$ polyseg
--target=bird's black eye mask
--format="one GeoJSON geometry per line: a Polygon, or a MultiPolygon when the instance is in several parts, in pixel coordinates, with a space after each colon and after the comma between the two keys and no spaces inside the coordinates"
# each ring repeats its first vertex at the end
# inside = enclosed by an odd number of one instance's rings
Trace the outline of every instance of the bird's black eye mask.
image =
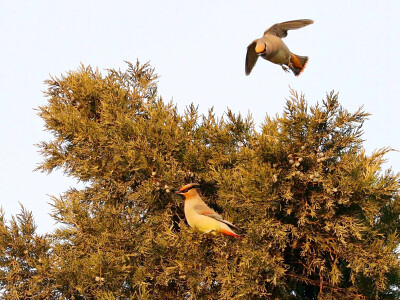
{"type": "Polygon", "coordinates": [[[190,190],[194,188],[194,187],[195,186],[191,187],[185,189],[179,192],[183,193],[186,193],[190,190]]]}

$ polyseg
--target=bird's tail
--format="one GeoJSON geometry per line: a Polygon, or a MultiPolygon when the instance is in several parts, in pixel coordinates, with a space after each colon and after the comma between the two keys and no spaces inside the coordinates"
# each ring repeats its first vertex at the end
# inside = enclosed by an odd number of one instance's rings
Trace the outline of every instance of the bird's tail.
{"type": "Polygon", "coordinates": [[[221,233],[225,235],[232,236],[236,238],[243,239],[243,237],[238,235],[232,231],[231,230],[221,229],[221,233]]]}
{"type": "Polygon", "coordinates": [[[296,76],[300,75],[305,68],[308,61],[308,57],[306,56],[301,56],[293,54],[291,54],[290,64],[289,66],[295,75],[296,76]]]}

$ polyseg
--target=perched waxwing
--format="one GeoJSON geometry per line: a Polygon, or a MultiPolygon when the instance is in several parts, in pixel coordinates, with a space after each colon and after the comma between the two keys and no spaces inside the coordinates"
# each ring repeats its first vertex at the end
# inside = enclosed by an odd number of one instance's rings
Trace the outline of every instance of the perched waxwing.
{"type": "Polygon", "coordinates": [[[314,23],[314,21],[309,19],[302,19],[300,20],[294,20],[276,24],[267,29],[262,37],[253,41],[247,48],[245,68],[246,75],[249,75],[253,68],[259,56],[273,63],[281,65],[286,72],[289,72],[289,68],[297,76],[303,71],[308,61],[308,56],[300,56],[292,53],[281,39],[287,36],[287,31],[289,30],[298,29],[314,23]]]}
{"type": "Polygon", "coordinates": [[[209,207],[207,205],[201,198],[196,189],[199,188],[199,185],[195,183],[191,183],[184,186],[179,190],[174,193],[185,196],[184,211],[186,219],[188,223],[191,227],[196,229],[203,233],[211,233],[215,234],[219,233],[239,238],[243,238],[236,233],[230,228],[232,227],[238,229],[232,223],[223,219],[222,216],[209,207]]]}

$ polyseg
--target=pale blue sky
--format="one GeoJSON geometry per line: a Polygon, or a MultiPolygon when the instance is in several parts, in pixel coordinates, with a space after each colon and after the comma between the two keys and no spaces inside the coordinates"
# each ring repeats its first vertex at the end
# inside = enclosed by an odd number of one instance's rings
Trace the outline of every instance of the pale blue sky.
{"type": "MultiPolygon", "coordinates": [[[[364,127],[367,153],[384,146],[400,149],[400,101],[399,97],[400,43],[400,1],[204,1],[0,1],[0,128],[1,132],[0,203],[8,217],[19,212],[19,202],[34,213],[39,232],[53,231],[54,223],[48,214],[51,210],[49,195],[58,195],[77,183],[59,172],[48,175],[32,171],[41,159],[34,144],[51,137],[43,131],[43,123],[33,109],[47,102],[42,93],[47,88],[42,82],[51,75],[58,75],[77,68],[81,63],[102,69],[111,68],[125,68],[124,60],[135,62],[137,58],[142,62],[149,61],[159,75],[159,92],[166,102],[173,99],[181,111],[192,102],[199,105],[200,112],[206,112],[212,105],[219,116],[229,107],[235,112],[251,112],[257,124],[262,122],[266,114],[273,115],[281,113],[289,93],[289,86],[303,93],[312,105],[324,97],[327,91],[338,90],[341,104],[352,112],[361,106],[372,115],[364,127]],[[303,29],[289,32],[285,42],[294,53],[311,57],[306,69],[299,78],[283,71],[279,66],[260,60],[249,77],[244,74],[246,46],[272,24],[299,18],[312,18],[316,23],[303,29]]],[[[388,162],[385,166],[400,172],[400,153],[393,152],[387,156],[388,162]]]]}

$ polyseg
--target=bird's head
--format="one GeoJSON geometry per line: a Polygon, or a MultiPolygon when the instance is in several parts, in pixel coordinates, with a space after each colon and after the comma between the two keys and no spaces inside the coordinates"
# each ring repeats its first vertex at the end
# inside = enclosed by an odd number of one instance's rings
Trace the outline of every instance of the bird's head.
{"type": "Polygon", "coordinates": [[[197,193],[196,188],[199,188],[200,186],[199,184],[195,183],[191,183],[182,187],[182,188],[175,192],[175,194],[183,195],[185,198],[186,200],[188,197],[192,197],[196,195],[197,193]]]}
{"type": "Polygon", "coordinates": [[[265,52],[266,52],[266,44],[262,41],[257,41],[257,43],[255,49],[255,50],[257,54],[261,54],[265,52]]]}

